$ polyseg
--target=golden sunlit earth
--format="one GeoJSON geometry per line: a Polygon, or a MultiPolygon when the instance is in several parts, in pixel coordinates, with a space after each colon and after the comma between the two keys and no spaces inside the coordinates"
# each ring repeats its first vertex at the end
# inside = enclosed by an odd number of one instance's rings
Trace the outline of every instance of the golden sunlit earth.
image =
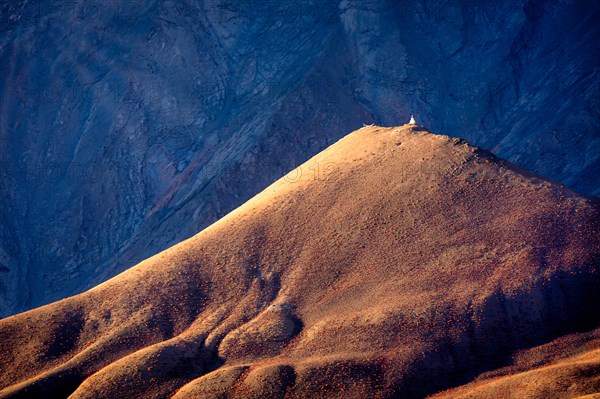
{"type": "Polygon", "coordinates": [[[195,236],[147,260],[87,292],[0,321],[0,398],[423,398],[598,398],[600,379],[600,304],[600,221],[598,200],[582,197],[553,181],[546,180],[453,137],[432,134],[416,124],[389,128],[370,126],[353,132],[271,185],[257,196],[195,236]]]}

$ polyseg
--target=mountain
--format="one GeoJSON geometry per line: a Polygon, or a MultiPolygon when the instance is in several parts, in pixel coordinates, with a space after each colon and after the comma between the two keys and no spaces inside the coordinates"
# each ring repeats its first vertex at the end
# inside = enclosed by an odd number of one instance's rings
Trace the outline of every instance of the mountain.
{"type": "Polygon", "coordinates": [[[244,202],[291,169],[366,122],[392,126],[405,123],[414,112],[418,122],[438,132],[456,132],[477,145],[586,195],[600,195],[600,117],[599,112],[600,2],[579,0],[446,1],[388,0],[251,0],[114,1],[14,0],[0,3],[0,316],[5,316],[61,299],[95,285],[154,254],[192,236],[244,202]]]}
{"type": "MultiPolygon", "coordinates": [[[[524,354],[528,350],[549,362],[587,348],[577,344],[587,342],[591,360],[598,361],[597,332],[587,332],[598,326],[600,298],[600,209],[597,200],[583,197],[558,183],[541,178],[459,139],[432,134],[417,124],[393,128],[366,127],[349,134],[195,236],[160,253],[84,293],[0,321],[0,398],[73,398],[253,398],[361,398],[424,397],[495,373],[500,377],[516,358],[513,371],[542,365],[524,354]]],[[[581,373],[564,374],[582,395],[594,392],[582,365],[581,373]]],[[[568,363],[576,366],[585,359],[573,357],[568,363]]],[[[545,389],[531,384],[531,392],[545,389]]]]}

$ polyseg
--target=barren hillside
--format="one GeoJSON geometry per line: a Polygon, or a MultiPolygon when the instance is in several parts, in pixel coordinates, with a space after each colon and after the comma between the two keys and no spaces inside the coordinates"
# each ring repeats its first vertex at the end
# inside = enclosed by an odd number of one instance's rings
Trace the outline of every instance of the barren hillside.
{"type": "MultiPolygon", "coordinates": [[[[506,368],[519,353],[567,334],[590,330],[598,325],[600,226],[597,203],[555,183],[530,174],[458,139],[432,134],[416,125],[393,128],[367,127],[351,133],[197,235],[145,261],[85,293],[0,321],[0,398],[121,398],[364,398],[421,397],[468,382],[485,372],[506,368]]],[[[598,362],[597,345],[590,345],[589,358],[598,362]]],[[[596,388],[589,384],[577,394],[592,394],[596,388]]],[[[560,353],[560,347],[549,346],[547,351],[560,353]]],[[[586,360],[574,355],[571,364],[586,360]]],[[[540,364],[525,362],[527,370],[540,364]]],[[[582,376],[564,373],[575,381],[582,376]]]]}
{"type": "Polygon", "coordinates": [[[558,339],[550,343],[519,352],[510,359],[510,366],[482,374],[473,382],[459,388],[450,390],[431,397],[431,399],[495,399],[499,398],[514,399],[524,398],[533,399],[564,398],[596,399],[600,398],[600,328],[590,332],[569,335],[558,339]]]}

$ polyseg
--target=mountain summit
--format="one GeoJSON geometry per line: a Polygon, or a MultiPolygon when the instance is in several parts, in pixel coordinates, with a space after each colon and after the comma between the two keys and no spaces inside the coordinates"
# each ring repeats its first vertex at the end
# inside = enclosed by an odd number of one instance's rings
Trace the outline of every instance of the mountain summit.
{"type": "Polygon", "coordinates": [[[1,0],[0,11],[0,318],[12,315],[80,293],[199,232],[260,192],[277,178],[365,123],[392,126],[405,123],[414,111],[418,123],[438,132],[461,132],[469,142],[492,150],[495,154],[539,174],[557,180],[579,193],[600,196],[600,22],[600,0],[523,0],[501,1],[450,0],[230,0],[148,1],[1,0]]]}
{"type": "MultiPolygon", "coordinates": [[[[366,127],[344,137],[202,232],[84,293],[0,321],[0,397],[128,398],[363,398],[420,397],[469,382],[482,373],[505,366],[518,351],[545,344],[561,336],[593,328],[598,324],[600,227],[598,204],[555,183],[531,174],[459,139],[432,134],[417,124],[392,128],[366,127]]],[[[593,375],[581,373],[571,394],[593,393],[593,375]]],[[[551,361],[556,350],[547,349],[542,360],[551,361]]],[[[565,341],[572,345],[584,338],[573,334],[565,341]]]]}

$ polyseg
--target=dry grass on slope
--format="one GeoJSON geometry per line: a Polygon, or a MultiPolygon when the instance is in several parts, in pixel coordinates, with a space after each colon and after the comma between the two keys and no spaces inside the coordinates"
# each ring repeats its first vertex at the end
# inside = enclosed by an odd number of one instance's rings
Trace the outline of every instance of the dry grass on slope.
{"type": "Polygon", "coordinates": [[[586,333],[567,335],[548,344],[519,352],[511,360],[511,366],[506,367],[483,374],[472,383],[431,396],[431,399],[495,399],[499,398],[514,399],[526,398],[537,399],[569,399],[573,398],[584,399],[592,399],[600,396],[600,329],[586,333]]]}
{"type": "Polygon", "coordinates": [[[597,205],[554,183],[529,174],[459,140],[432,134],[412,125],[398,128],[365,128],[348,135],[204,231],[83,294],[0,321],[0,398],[14,397],[129,398],[196,397],[317,398],[418,397],[469,381],[483,371],[505,365],[513,352],[598,323],[600,227],[597,205]]]}

